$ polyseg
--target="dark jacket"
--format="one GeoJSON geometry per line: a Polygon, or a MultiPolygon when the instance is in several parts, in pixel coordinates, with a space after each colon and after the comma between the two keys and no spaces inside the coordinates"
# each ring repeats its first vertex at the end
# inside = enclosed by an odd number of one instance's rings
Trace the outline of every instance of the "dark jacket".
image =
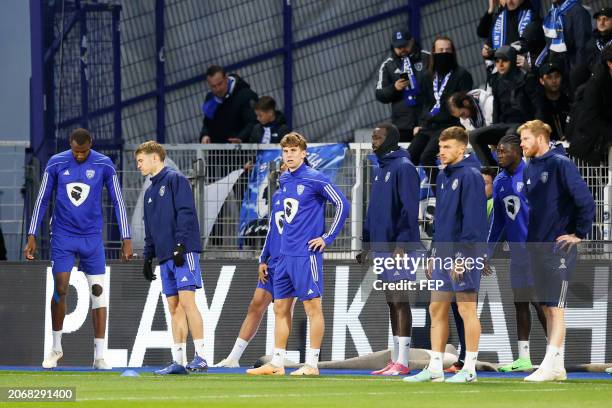
{"type": "Polygon", "coordinates": [[[567,117],[570,111],[570,98],[562,91],[558,100],[554,101],[547,98],[544,90],[542,90],[538,99],[538,105],[536,117],[537,118],[550,125],[552,129],[551,138],[553,140],[562,140],[566,139],[565,133],[567,117]]]}
{"type": "MultiPolygon", "coordinates": [[[[543,24],[542,23],[538,10],[534,10],[534,6],[530,0],[525,0],[523,4],[515,10],[511,11],[508,11],[507,16],[506,37],[503,45],[509,45],[520,40],[524,40],[524,32],[522,37],[519,33],[519,16],[522,10],[532,10],[532,18],[528,26],[534,25],[534,26],[543,24]]],[[[485,12],[480,21],[477,28],[477,34],[479,37],[487,40],[487,44],[492,45],[492,36],[494,27],[498,17],[505,8],[501,7],[492,14],[485,12]]],[[[543,36],[543,31],[541,35],[543,36]]]]}
{"type": "Polygon", "coordinates": [[[586,61],[588,65],[592,72],[594,72],[597,66],[601,61],[601,54],[602,50],[606,45],[612,41],[612,32],[604,34],[595,29],[590,40],[586,43],[585,50],[587,60],[586,61]]]}
{"type": "Polygon", "coordinates": [[[523,178],[525,185],[525,194],[530,207],[528,235],[527,242],[553,242],[562,235],[575,233],[578,238],[585,238],[590,232],[595,213],[595,204],[589,189],[576,166],[565,154],[562,148],[553,148],[541,157],[532,158],[524,169],[523,178]]]}
{"type": "MultiPolygon", "coordinates": [[[[229,95],[226,96],[223,102],[217,109],[212,119],[204,117],[203,121],[203,125],[200,132],[200,138],[205,135],[211,136],[211,143],[226,143],[228,139],[234,137],[246,141],[249,139],[254,125],[257,123],[256,116],[253,110],[252,105],[258,98],[257,94],[251,89],[249,84],[242,79],[236,74],[228,75],[236,80],[235,86],[229,95]]],[[[205,103],[214,97],[213,92],[208,92],[205,98],[205,103]]]]}
{"type": "Polygon", "coordinates": [[[488,230],[487,211],[487,200],[483,178],[480,172],[480,163],[473,153],[458,163],[446,166],[439,174],[437,178],[436,203],[434,227],[434,240],[437,246],[442,243],[483,243],[487,241],[488,230]]]}
{"type": "MultiPolygon", "coordinates": [[[[387,104],[391,104],[391,122],[401,130],[411,129],[417,126],[422,107],[418,97],[416,106],[408,106],[403,96],[403,92],[396,89],[394,85],[396,81],[400,79],[400,75],[403,71],[403,60],[392,50],[390,56],[381,65],[378,72],[377,83],[375,94],[377,100],[382,103],[387,104]]],[[[429,63],[429,53],[421,50],[415,43],[415,51],[409,56],[417,81],[420,83],[427,71],[429,63]]]]}
{"type": "MultiPolygon", "coordinates": [[[[572,68],[577,64],[582,63],[587,60],[586,46],[591,36],[592,28],[591,17],[588,11],[580,3],[573,7],[562,17],[563,25],[564,40],[568,51],[561,53],[549,52],[548,61],[558,63],[564,66],[564,76],[569,77],[572,68]]],[[[550,38],[546,40],[550,43],[550,38]]]]}
{"type": "Polygon", "coordinates": [[[375,169],[368,209],[363,228],[363,241],[370,244],[371,249],[382,251],[392,250],[400,243],[420,243],[420,235],[418,222],[420,187],[420,179],[416,169],[410,160],[408,152],[402,148],[384,155],[379,161],[379,166],[375,169]]]}
{"type": "Polygon", "coordinates": [[[594,165],[599,165],[606,153],[608,147],[612,141],[612,79],[606,66],[600,63],[597,67],[594,76],[585,84],[583,96],[579,93],[571,109],[569,123],[570,153],[594,165]]]}
{"type": "Polygon", "coordinates": [[[421,96],[423,99],[423,108],[419,124],[419,126],[427,128],[428,127],[436,128],[460,125],[459,119],[452,116],[448,110],[447,103],[448,97],[457,92],[462,91],[470,91],[473,87],[473,78],[469,71],[460,66],[455,67],[443,92],[441,99],[440,111],[435,116],[431,117],[429,113],[435,104],[435,100],[433,92],[433,78],[431,74],[424,75],[421,85],[421,96]]]}
{"type": "Polygon", "coordinates": [[[145,244],[144,255],[147,259],[157,257],[159,264],[171,258],[175,245],[180,243],[186,246],[186,252],[202,252],[198,219],[196,213],[193,193],[189,181],[180,173],[165,166],[158,174],[151,178],[152,185],[145,191],[144,204],[145,244]]]}
{"type": "Polygon", "coordinates": [[[265,128],[270,128],[270,139],[268,143],[280,143],[280,141],[286,134],[290,132],[290,129],[287,127],[285,118],[282,112],[278,111],[275,111],[276,119],[272,122],[264,126],[259,122],[254,126],[249,139],[248,142],[253,143],[263,143],[262,140],[265,132],[265,128]]]}
{"type": "Polygon", "coordinates": [[[492,81],[493,105],[493,123],[522,123],[536,117],[536,109],[538,105],[538,93],[536,79],[532,73],[527,73],[513,66],[510,71],[504,75],[496,74],[492,81]]]}

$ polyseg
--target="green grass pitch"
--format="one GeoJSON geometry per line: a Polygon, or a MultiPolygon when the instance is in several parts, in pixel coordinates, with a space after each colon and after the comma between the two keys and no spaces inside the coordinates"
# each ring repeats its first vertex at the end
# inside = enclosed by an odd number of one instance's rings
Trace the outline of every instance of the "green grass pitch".
{"type": "Polygon", "coordinates": [[[206,374],[183,376],[155,376],[150,373],[141,373],[140,377],[121,377],[119,372],[98,373],[92,372],[38,372],[4,371],[0,373],[0,387],[76,387],[77,403],[12,403],[0,402],[0,406],[25,407],[29,406],[130,407],[267,407],[352,407],[472,407],[504,407],[523,408],[528,407],[573,408],[609,406],[612,396],[612,381],[600,380],[572,380],[564,382],[535,384],[525,383],[518,379],[484,378],[473,384],[404,384],[400,378],[386,378],[362,376],[322,376],[317,378],[267,377],[250,377],[238,374],[206,374]]]}

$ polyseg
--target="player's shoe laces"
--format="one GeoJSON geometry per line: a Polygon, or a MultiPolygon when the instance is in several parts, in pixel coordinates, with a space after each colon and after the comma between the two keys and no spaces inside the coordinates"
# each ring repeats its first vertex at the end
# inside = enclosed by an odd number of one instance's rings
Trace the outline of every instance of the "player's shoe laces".
{"type": "Polygon", "coordinates": [[[382,375],[389,376],[406,375],[410,373],[410,368],[399,363],[394,363],[390,368],[381,374],[382,375]]]}
{"type": "Polygon", "coordinates": [[[471,372],[465,369],[462,369],[453,376],[447,380],[446,381],[446,382],[453,383],[462,383],[475,382],[477,381],[477,377],[475,372],[471,372]]]}
{"type": "Polygon", "coordinates": [[[546,370],[542,368],[538,368],[538,369],[528,376],[524,378],[524,381],[531,382],[539,382],[558,381],[566,379],[565,369],[564,371],[559,370],[556,372],[553,370],[546,370]]]}
{"type": "Polygon", "coordinates": [[[394,365],[394,363],[393,361],[389,361],[387,365],[383,368],[379,370],[373,371],[370,373],[373,375],[380,375],[382,374],[389,369],[394,365]]]}
{"type": "Polygon", "coordinates": [[[443,371],[437,372],[430,371],[428,367],[425,367],[420,373],[416,375],[403,378],[403,381],[408,382],[414,383],[425,382],[444,382],[444,375],[443,371]]]}
{"type": "Polygon", "coordinates": [[[305,364],[303,366],[296,370],[290,373],[291,376],[318,376],[319,374],[319,370],[317,367],[313,367],[305,364]]]}
{"type": "Polygon", "coordinates": [[[218,367],[235,368],[240,368],[239,361],[227,358],[221,361],[212,367],[218,367]]]}
{"type": "Polygon", "coordinates": [[[175,362],[172,362],[168,367],[158,370],[154,371],[154,374],[161,375],[177,374],[180,375],[188,374],[188,373],[187,369],[183,366],[175,362]]]}
{"type": "Polygon", "coordinates": [[[193,360],[188,364],[187,363],[186,369],[191,372],[207,372],[208,368],[208,366],[207,361],[203,358],[196,354],[193,360]]]}
{"type": "Polygon", "coordinates": [[[499,370],[501,372],[527,371],[533,369],[532,363],[531,363],[530,359],[526,358],[519,358],[510,364],[500,367],[499,370]]]}
{"type": "Polygon", "coordinates": [[[58,360],[62,358],[63,356],[63,352],[61,351],[54,351],[52,350],[42,363],[42,367],[48,369],[52,368],[56,368],[58,360]]]}
{"type": "Polygon", "coordinates": [[[95,359],[92,367],[97,370],[111,370],[112,368],[113,367],[108,364],[107,364],[105,360],[103,358],[101,359],[95,359]]]}
{"type": "Polygon", "coordinates": [[[277,367],[271,364],[272,363],[267,363],[257,368],[247,369],[246,372],[249,375],[284,375],[285,371],[284,367],[277,367]]]}

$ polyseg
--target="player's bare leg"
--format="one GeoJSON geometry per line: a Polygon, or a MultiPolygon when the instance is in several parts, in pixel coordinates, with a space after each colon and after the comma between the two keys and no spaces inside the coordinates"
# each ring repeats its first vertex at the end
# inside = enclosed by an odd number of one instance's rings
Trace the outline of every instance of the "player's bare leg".
{"type": "Polygon", "coordinates": [[[245,372],[250,375],[284,375],[284,359],[286,352],[286,348],[291,329],[292,319],[292,313],[294,302],[294,298],[286,298],[282,299],[276,299],[274,303],[275,323],[275,347],[272,360],[271,362],[255,369],[250,369],[245,372]]]}
{"type": "Polygon", "coordinates": [[[50,303],[53,335],[53,344],[52,349],[48,356],[43,361],[42,366],[45,368],[53,368],[57,367],[57,361],[62,358],[63,354],[61,343],[63,324],[66,312],[66,299],[70,277],[70,272],[62,272],[53,274],[55,286],[54,293],[50,303]]]}
{"type": "Polygon", "coordinates": [[[476,365],[479,343],[481,332],[481,327],[477,312],[477,304],[478,296],[477,292],[458,292],[456,295],[458,309],[464,324],[465,339],[466,345],[466,355],[463,368],[455,376],[448,380],[450,382],[471,382],[476,380],[476,365]]]}
{"type": "Polygon", "coordinates": [[[188,324],[185,312],[179,302],[179,295],[167,297],[168,306],[172,322],[172,333],[174,342],[173,353],[173,360],[180,365],[185,365],[186,361],[186,341],[188,333],[188,324]]]}
{"type": "Polygon", "coordinates": [[[310,349],[307,350],[306,361],[304,365],[299,369],[291,373],[291,375],[319,375],[318,364],[321,346],[325,329],[321,298],[317,297],[303,302],[304,308],[310,323],[310,349]]]}
{"type": "Polygon", "coordinates": [[[179,303],[185,314],[188,326],[194,343],[195,355],[193,360],[187,365],[187,369],[194,372],[204,372],[208,370],[208,365],[205,359],[204,330],[202,316],[195,302],[195,291],[191,290],[179,290],[179,303]]]}
{"type": "Polygon", "coordinates": [[[564,313],[564,309],[558,307],[544,306],[543,309],[545,313],[546,317],[548,332],[548,347],[544,358],[538,369],[533,373],[524,379],[527,381],[532,381],[536,382],[547,381],[561,381],[567,379],[567,375],[564,365],[564,356],[563,350],[566,331],[564,313]]]}
{"type": "Polygon", "coordinates": [[[272,295],[268,291],[261,288],[256,288],[252,299],[249,305],[247,313],[240,330],[239,335],[233,348],[228,357],[219,362],[215,367],[239,367],[239,361],[248,344],[256,334],[265,313],[269,305],[273,299],[272,295]]]}

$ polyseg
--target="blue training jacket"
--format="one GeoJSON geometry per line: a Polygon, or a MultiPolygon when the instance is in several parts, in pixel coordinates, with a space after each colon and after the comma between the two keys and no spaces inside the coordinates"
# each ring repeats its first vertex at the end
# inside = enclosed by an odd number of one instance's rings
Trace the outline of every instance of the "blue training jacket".
{"type": "Polygon", "coordinates": [[[322,237],[328,247],[332,243],[342,228],[349,212],[350,205],[345,196],[338,187],[331,183],[327,176],[303,163],[299,168],[292,172],[288,170],[283,173],[280,178],[280,184],[283,196],[283,204],[285,215],[285,222],[281,242],[281,254],[293,256],[308,256],[312,253],[308,248],[308,241],[315,238],[322,237]],[[325,201],[331,202],[336,208],[336,212],[329,230],[325,232],[325,201]]]}
{"type": "Polygon", "coordinates": [[[509,242],[525,242],[527,238],[529,215],[529,208],[525,194],[525,186],[523,177],[523,173],[526,165],[522,159],[514,174],[504,169],[495,178],[493,184],[493,198],[494,202],[493,215],[488,240],[491,243],[495,243],[505,239],[509,242]]]}
{"type": "Polygon", "coordinates": [[[530,208],[528,242],[554,242],[559,236],[573,233],[580,238],[585,238],[590,233],[595,213],[595,204],[589,188],[579,172],[576,166],[566,155],[562,146],[550,150],[540,157],[531,158],[524,171],[525,192],[530,208]]]}
{"type": "Polygon", "coordinates": [[[486,243],[488,229],[487,212],[487,200],[483,178],[480,172],[480,163],[473,153],[458,163],[446,166],[438,175],[436,183],[437,187],[434,227],[434,241],[436,245],[442,243],[486,243]]]}
{"type": "Polygon", "coordinates": [[[271,200],[268,230],[263,248],[259,258],[259,263],[267,263],[268,267],[274,268],[280,256],[280,252],[281,238],[283,230],[284,219],[283,200],[280,188],[272,196],[271,200]]]}
{"type": "Polygon", "coordinates": [[[33,236],[37,233],[54,190],[56,191],[51,227],[52,234],[62,234],[72,236],[101,235],[103,226],[102,201],[102,190],[105,185],[110,197],[114,208],[122,239],[130,239],[130,228],[118,178],[112,161],[106,156],[91,149],[87,158],[83,163],[79,163],[75,160],[71,150],[67,150],[51,157],[44,171],[38,196],[33,211],[28,234],[33,236]]]}
{"type": "Polygon", "coordinates": [[[411,162],[407,150],[400,149],[389,153],[379,159],[379,165],[375,170],[367,213],[363,228],[363,242],[371,242],[373,250],[393,250],[400,243],[420,243],[420,234],[418,221],[420,190],[420,180],[417,170],[411,162]]]}
{"type": "Polygon", "coordinates": [[[199,225],[195,208],[194,199],[190,184],[187,178],[177,171],[164,167],[158,174],[151,178],[152,185],[145,191],[144,200],[145,243],[144,254],[145,258],[157,257],[159,264],[171,258],[175,245],[180,243],[186,246],[186,252],[202,252],[201,246],[199,225]]]}

